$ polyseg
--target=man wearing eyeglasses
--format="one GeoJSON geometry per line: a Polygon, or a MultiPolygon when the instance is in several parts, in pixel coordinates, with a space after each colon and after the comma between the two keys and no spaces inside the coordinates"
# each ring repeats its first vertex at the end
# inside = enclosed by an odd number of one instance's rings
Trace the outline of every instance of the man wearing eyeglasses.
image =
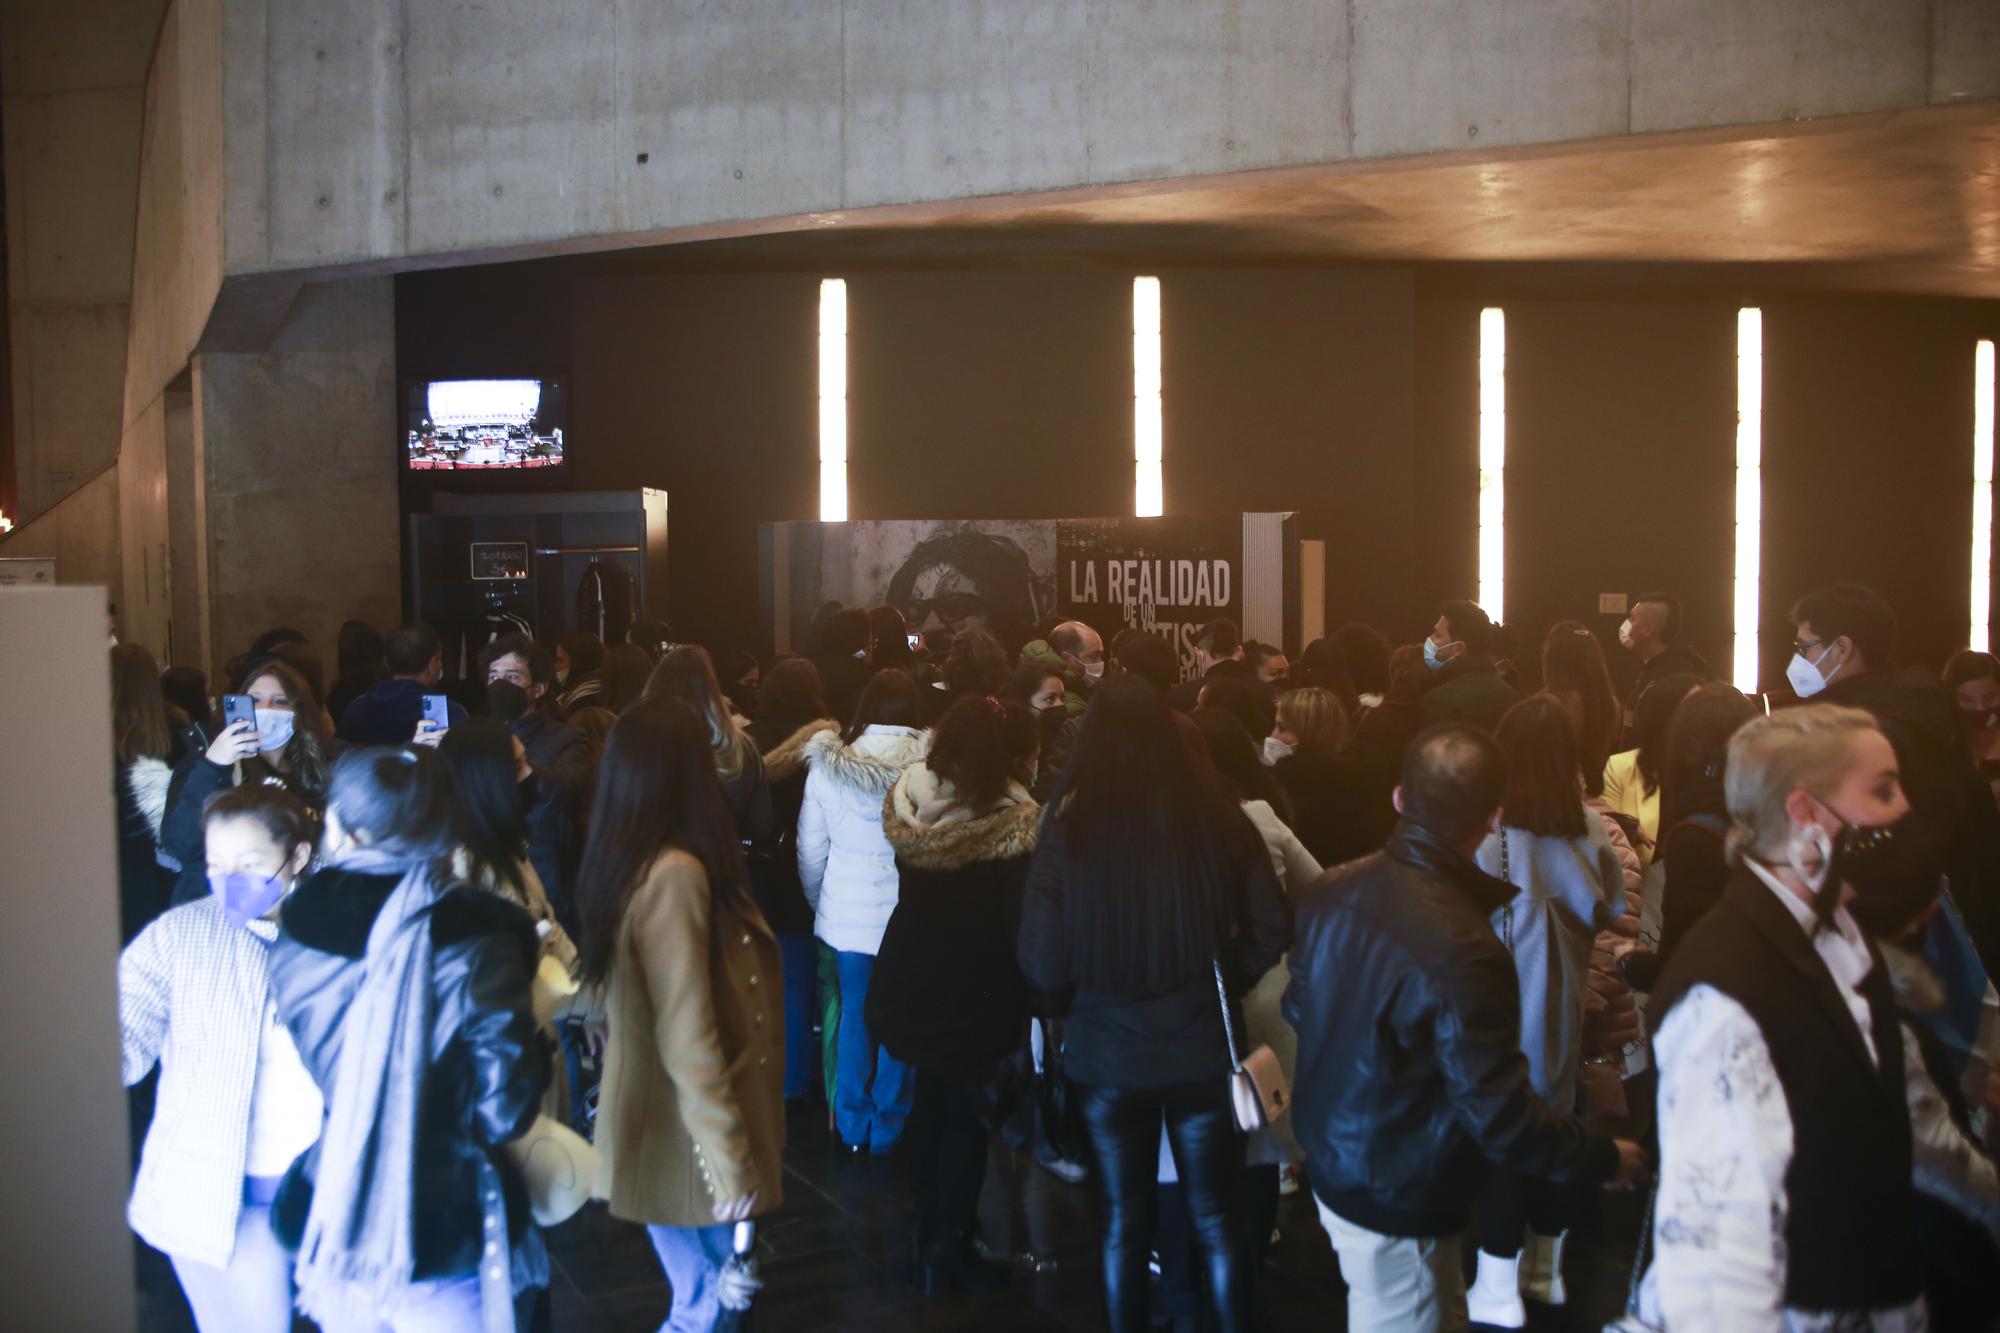
{"type": "Polygon", "coordinates": [[[1861,708],[1874,716],[1896,751],[1913,822],[1939,854],[1940,869],[1990,974],[2000,963],[2000,813],[1965,744],[1953,700],[1931,672],[1896,668],[1897,618],[1881,594],[1860,584],[1833,584],[1800,598],[1791,611],[1796,637],[1786,675],[1794,693],[1803,699],[1861,708]]]}

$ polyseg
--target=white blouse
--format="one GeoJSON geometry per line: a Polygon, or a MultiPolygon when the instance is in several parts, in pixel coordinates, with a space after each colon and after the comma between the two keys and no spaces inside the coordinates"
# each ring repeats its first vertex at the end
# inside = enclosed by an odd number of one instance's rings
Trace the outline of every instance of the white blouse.
{"type": "MultiPolygon", "coordinates": [[[[1930,1326],[1923,1301],[1863,1314],[1803,1311],[1785,1306],[1787,1197],[1784,1182],[1794,1148],[1793,1128],[1784,1092],[1762,1032],[1743,1006],[1711,986],[1695,986],[1670,1013],[1654,1041],[1660,1072],[1658,1103],[1662,1162],[1654,1215],[1654,1259],[1640,1293],[1639,1317],[1657,1328],[1676,1330],[1781,1330],[1785,1333],[1919,1333],[1930,1326]]],[[[1948,1201],[1991,1226],[2000,1197],[1990,1167],[1977,1179],[1979,1156],[1949,1120],[1907,1033],[1903,1036],[1917,1152],[1917,1183],[1953,1176],[1962,1186],[1948,1201]],[[1980,1209],[1983,1189],[1993,1199],[1980,1209]]],[[[1845,908],[1835,913],[1833,928],[1813,934],[1814,910],[1751,865],[1809,936],[1848,1005],[1872,1059],[1879,1063],[1861,981],[1873,965],[1865,943],[1845,908]]]]}

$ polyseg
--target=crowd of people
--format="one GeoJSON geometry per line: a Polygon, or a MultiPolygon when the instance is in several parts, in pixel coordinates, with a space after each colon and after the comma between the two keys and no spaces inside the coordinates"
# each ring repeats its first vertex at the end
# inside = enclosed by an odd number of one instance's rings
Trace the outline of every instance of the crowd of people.
{"type": "Polygon", "coordinates": [[[1938,673],[1899,668],[1894,612],[1868,588],[1836,584],[1800,600],[1787,694],[1747,699],[1685,645],[1676,598],[1640,597],[1618,638],[1635,671],[1621,696],[1599,637],[1575,620],[1549,628],[1535,670],[1476,603],[1451,599],[1414,644],[1353,623],[1291,655],[1221,619],[1200,629],[1189,678],[1164,638],[1063,621],[1017,649],[968,627],[934,660],[891,608],[842,608],[821,622],[812,652],[770,660],[683,643],[651,621],[614,646],[587,635],[494,638],[468,691],[447,701],[438,637],[422,625],[342,627],[334,682],[302,634],[273,629],[210,683],[128,644],[111,650],[119,804],[123,1067],[143,1141],[128,1217],[168,1259],[205,1333],[289,1330],[295,1309],[331,1333],[546,1327],[550,1199],[522,1144],[580,1133],[610,1216],[646,1227],[672,1295],[667,1329],[707,1329],[753,1283],[732,1260],[737,1225],[782,1210],[787,1104],[819,1103],[846,1151],[908,1161],[913,1276],[928,1296],[1006,1285],[1011,1271],[982,1240],[979,1197],[996,1137],[1098,1200],[1106,1325],[1250,1330],[1280,1193],[1308,1190],[1337,1257],[1352,1330],[1524,1327],[1530,1307],[1565,1305],[1567,1237],[1604,1222],[1600,1188],[1653,1190],[1627,1326],[1685,1330],[1991,1328],[2000,1317],[2000,1087],[1992,1050],[2000,1038],[2000,660],[1962,650],[1938,673]]]}

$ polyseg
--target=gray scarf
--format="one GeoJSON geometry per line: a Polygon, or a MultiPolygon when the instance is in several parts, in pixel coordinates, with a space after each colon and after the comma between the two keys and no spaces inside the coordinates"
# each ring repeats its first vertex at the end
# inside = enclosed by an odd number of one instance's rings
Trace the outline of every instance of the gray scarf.
{"type": "Polygon", "coordinates": [[[428,863],[382,849],[347,850],[336,863],[343,869],[374,874],[403,873],[372,926],[362,961],[363,976],[343,1021],[312,1199],[296,1263],[299,1308],[323,1324],[382,1313],[413,1279],[415,1257],[414,1178],[421,1097],[430,1060],[432,946],[428,911],[444,888],[428,863]]]}

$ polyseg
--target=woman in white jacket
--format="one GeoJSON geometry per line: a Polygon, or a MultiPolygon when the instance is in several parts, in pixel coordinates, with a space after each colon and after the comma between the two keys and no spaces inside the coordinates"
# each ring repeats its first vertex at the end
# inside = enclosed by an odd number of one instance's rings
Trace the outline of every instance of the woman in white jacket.
{"type": "Polygon", "coordinates": [[[911,1108],[914,1084],[909,1068],[880,1049],[866,1028],[864,1010],[868,982],[883,935],[897,902],[899,882],[894,853],[883,832],[882,814],[887,794],[906,768],[924,756],[928,738],[920,729],[917,685],[907,673],[892,669],[877,673],[865,688],[847,730],[817,734],[805,749],[808,770],[797,840],[801,884],[815,914],[815,935],[835,952],[840,994],[836,1075],[829,1096],[838,1133],[851,1152],[889,1153],[898,1141],[911,1108]]]}
{"type": "Polygon", "coordinates": [[[128,1215],[133,1231],[169,1256],[202,1333],[288,1333],[292,1325],[292,1259],[274,1235],[269,1217],[280,1177],[321,1132],[322,1097],[275,1011],[268,965],[279,903],[311,859],[313,821],[302,803],[281,788],[255,783],[226,790],[210,799],[204,826],[211,894],[162,914],[143,930],[121,955],[118,978],[124,1081],[136,1084],[158,1063],[163,1069],[157,1105],[133,1188],[128,1215]]]}

